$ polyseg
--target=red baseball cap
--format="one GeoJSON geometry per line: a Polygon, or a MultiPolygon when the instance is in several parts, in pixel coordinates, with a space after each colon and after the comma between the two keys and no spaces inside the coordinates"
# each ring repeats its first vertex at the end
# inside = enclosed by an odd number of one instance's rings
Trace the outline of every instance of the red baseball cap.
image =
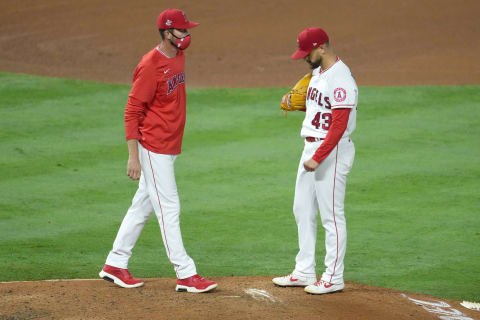
{"type": "Polygon", "coordinates": [[[297,41],[299,49],[290,57],[293,59],[299,59],[303,58],[309,54],[313,50],[319,46],[326,43],[329,39],[328,36],[324,30],[320,28],[309,28],[302,31],[298,36],[297,41]]]}
{"type": "Polygon", "coordinates": [[[157,21],[157,25],[158,29],[188,29],[193,28],[199,25],[199,23],[192,22],[188,21],[187,17],[183,11],[178,9],[166,9],[159,15],[157,21]]]}

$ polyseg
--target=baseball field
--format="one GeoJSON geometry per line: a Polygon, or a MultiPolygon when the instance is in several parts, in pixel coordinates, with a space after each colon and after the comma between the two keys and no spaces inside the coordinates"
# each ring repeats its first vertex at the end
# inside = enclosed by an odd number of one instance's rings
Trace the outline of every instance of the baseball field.
{"type": "MultiPolygon", "coordinates": [[[[287,1],[259,3],[247,0],[242,6],[231,1],[173,4],[146,0],[142,7],[125,1],[105,1],[99,8],[94,0],[76,4],[55,0],[0,3],[0,73],[0,319],[181,319],[185,318],[272,319],[439,319],[480,319],[480,312],[459,305],[463,300],[480,302],[480,122],[480,75],[477,59],[480,49],[475,13],[480,7],[476,1],[406,1],[395,4],[373,1],[323,5],[312,1],[296,11],[287,1]],[[187,54],[187,121],[182,151],[175,168],[182,209],[181,224],[185,247],[196,263],[199,273],[220,283],[216,291],[202,295],[174,293],[175,274],[166,256],[156,218],[152,215],[135,248],[129,267],[136,277],[147,279],[144,288],[123,290],[97,277],[138,184],[125,175],[127,154],[123,118],[133,70],[139,58],[159,41],[152,22],[163,8],[175,6],[185,10],[191,19],[200,23],[187,54]],[[339,56],[350,65],[359,85],[357,129],[352,137],[356,148],[355,163],[347,184],[346,209],[348,240],[345,267],[346,290],[326,296],[307,296],[302,289],[273,287],[271,277],[291,273],[298,248],[296,226],[292,211],[295,178],[303,143],[299,133],[304,114],[297,111],[284,118],[279,108],[280,97],[307,71],[305,63],[289,61],[299,29],[318,24],[330,30],[339,56]],[[320,19],[315,10],[326,9],[337,14],[320,19]],[[272,27],[272,20],[281,17],[282,25],[272,27]]],[[[318,229],[317,270],[322,270],[324,252],[322,227],[318,229]]]]}

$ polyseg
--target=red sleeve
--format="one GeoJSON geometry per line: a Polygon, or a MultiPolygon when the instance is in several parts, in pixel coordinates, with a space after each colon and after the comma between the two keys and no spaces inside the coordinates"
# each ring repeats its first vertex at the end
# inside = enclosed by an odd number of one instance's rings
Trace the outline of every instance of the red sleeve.
{"type": "Polygon", "coordinates": [[[146,104],[132,97],[129,97],[125,110],[125,128],[126,140],[136,139],[140,140],[141,135],[139,129],[139,125],[145,116],[146,104]]]}
{"type": "Polygon", "coordinates": [[[319,163],[324,160],[338,143],[343,135],[347,127],[348,122],[351,109],[349,108],[339,108],[332,110],[332,123],[324,141],[316,151],[312,159],[319,163]]]}
{"type": "Polygon", "coordinates": [[[130,92],[125,111],[125,128],[126,140],[136,139],[140,141],[141,134],[139,130],[139,126],[145,115],[147,104],[151,102],[155,96],[157,85],[154,66],[148,63],[148,61],[141,61],[135,70],[133,78],[133,84],[130,92]]]}
{"type": "Polygon", "coordinates": [[[155,67],[149,64],[143,63],[141,62],[137,67],[134,73],[132,89],[128,97],[133,97],[138,100],[147,103],[151,102],[155,96],[157,88],[156,74],[155,67]]]}

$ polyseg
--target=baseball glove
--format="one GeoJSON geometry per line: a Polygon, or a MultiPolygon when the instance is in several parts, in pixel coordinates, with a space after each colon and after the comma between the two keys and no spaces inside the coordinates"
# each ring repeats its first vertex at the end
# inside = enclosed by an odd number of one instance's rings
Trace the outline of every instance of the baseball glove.
{"type": "Polygon", "coordinates": [[[307,91],[311,77],[312,77],[312,73],[310,72],[300,79],[290,91],[282,97],[282,100],[280,106],[285,116],[288,111],[295,111],[297,110],[302,111],[306,111],[306,97],[307,91]]]}

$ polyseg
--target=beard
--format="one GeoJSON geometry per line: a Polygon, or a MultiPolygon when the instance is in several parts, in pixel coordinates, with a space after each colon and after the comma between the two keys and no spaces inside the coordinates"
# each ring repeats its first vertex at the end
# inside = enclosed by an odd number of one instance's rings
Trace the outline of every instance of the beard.
{"type": "Polygon", "coordinates": [[[320,56],[317,61],[307,61],[308,65],[309,64],[311,69],[313,70],[317,68],[321,65],[322,59],[320,56]]]}

